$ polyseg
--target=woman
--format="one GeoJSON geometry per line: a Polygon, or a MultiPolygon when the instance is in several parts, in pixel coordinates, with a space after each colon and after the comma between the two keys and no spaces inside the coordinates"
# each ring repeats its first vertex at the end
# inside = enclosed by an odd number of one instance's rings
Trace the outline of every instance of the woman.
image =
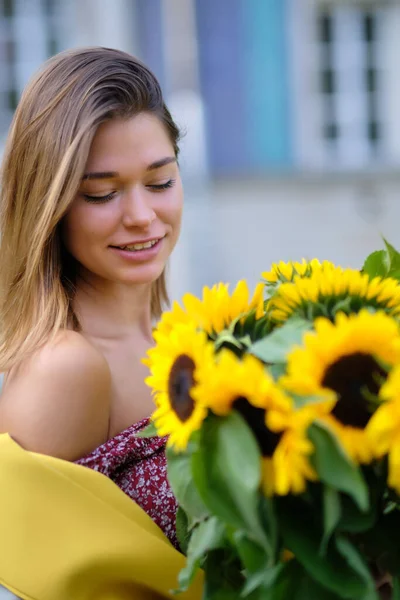
{"type": "MultiPolygon", "coordinates": [[[[130,55],[103,47],[64,52],[50,59],[24,91],[9,134],[3,165],[1,201],[0,292],[0,370],[6,373],[0,404],[0,433],[4,433],[0,453],[4,486],[13,488],[13,499],[0,506],[0,514],[24,512],[27,499],[20,500],[26,491],[34,502],[40,481],[46,481],[53,495],[50,536],[41,547],[44,556],[58,565],[51,571],[63,570],[49,550],[51,535],[57,536],[60,549],[72,530],[84,532],[86,546],[97,523],[90,514],[92,496],[103,506],[108,525],[113,521],[101,498],[102,493],[134,524],[145,522],[141,548],[150,535],[158,538],[146,547],[150,557],[168,555],[169,573],[182,565],[181,558],[138,507],[143,508],[175,546],[175,502],[166,478],[164,440],[136,438],[136,433],[146,425],[153,405],[144,381],[146,371],[140,360],[152,344],[152,326],[167,299],[164,268],[179,236],[183,196],[177,159],[179,132],[164,103],[158,83],[148,69],[130,55]],[[71,463],[87,466],[112,478],[135,503],[99,474],[71,463]],[[70,494],[74,508],[65,523],[64,507],[70,494]],[[25,478],[15,475],[26,467],[25,478]]],[[[19,589],[23,577],[12,573],[12,560],[8,554],[0,562],[0,581],[22,597],[32,597],[27,589],[19,589]],[[15,584],[1,572],[3,562],[8,561],[7,577],[15,579],[15,584]]],[[[79,585],[68,593],[56,581],[52,598],[82,597],[79,585]]],[[[138,578],[125,581],[152,592],[152,578],[142,580],[142,566],[138,578]]],[[[12,518],[3,521],[0,530],[1,540],[13,538],[12,518]]],[[[96,582],[106,566],[88,551],[96,582]]],[[[27,583],[38,594],[35,573],[27,583]]],[[[113,527],[126,533],[119,515],[113,527]]],[[[116,547],[116,570],[122,560],[116,547]]],[[[113,570],[114,591],[119,582],[113,570]]],[[[121,586],[128,575],[121,571],[121,586]]],[[[73,568],[78,572],[82,565],[78,562],[73,568]]]]}

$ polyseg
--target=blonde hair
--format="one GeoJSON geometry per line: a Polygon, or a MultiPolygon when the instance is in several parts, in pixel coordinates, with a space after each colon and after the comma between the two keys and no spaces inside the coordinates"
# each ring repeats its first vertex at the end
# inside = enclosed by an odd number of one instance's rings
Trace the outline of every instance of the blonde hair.
{"type": "MultiPolygon", "coordinates": [[[[86,48],[61,53],[47,61],[25,90],[15,113],[6,145],[1,180],[0,237],[0,371],[7,371],[72,322],[78,326],[72,307],[72,299],[74,294],[76,265],[61,244],[60,223],[74,199],[79,187],[93,138],[99,125],[103,122],[116,117],[128,118],[144,111],[156,114],[166,128],[178,156],[179,131],[164,103],[159,85],[153,74],[135,58],[121,51],[104,48],[86,48]]],[[[152,316],[157,319],[168,300],[164,272],[153,285],[151,303],[152,316]]]]}

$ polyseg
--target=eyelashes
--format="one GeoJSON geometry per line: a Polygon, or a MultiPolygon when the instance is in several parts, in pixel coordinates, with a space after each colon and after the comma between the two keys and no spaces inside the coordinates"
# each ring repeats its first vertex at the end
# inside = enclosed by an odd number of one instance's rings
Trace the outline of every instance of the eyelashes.
{"type": "Polygon", "coordinates": [[[149,188],[153,190],[154,191],[161,191],[173,187],[176,181],[175,179],[170,179],[170,180],[163,184],[152,185],[146,186],[149,188]]]}
{"type": "Polygon", "coordinates": [[[112,192],[108,194],[103,196],[92,196],[85,194],[83,194],[84,199],[88,202],[91,203],[96,203],[101,204],[99,203],[104,203],[110,200],[115,196],[116,192],[112,192]]]}
{"type": "MultiPolygon", "coordinates": [[[[94,196],[86,194],[82,194],[85,200],[90,203],[95,203],[99,204],[108,202],[109,201],[116,196],[117,192],[114,191],[106,195],[100,196],[94,196]]],[[[156,184],[145,186],[150,190],[154,192],[161,192],[168,189],[173,187],[176,181],[175,179],[171,179],[166,182],[162,184],[156,184]]]]}

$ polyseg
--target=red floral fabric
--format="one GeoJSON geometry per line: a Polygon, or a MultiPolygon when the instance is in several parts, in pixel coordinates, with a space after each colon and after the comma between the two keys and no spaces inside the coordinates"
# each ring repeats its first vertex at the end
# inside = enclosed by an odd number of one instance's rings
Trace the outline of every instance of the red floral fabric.
{"type": "Polygon", "coordinates": [[[142,508],[163,531],[175,547],[178,547],[176,535],[176,519],[177,503],[167,480],[165,448],[166,438],[153,437],[149,438],[138,438],[135,434],[148,425],[150,419],[144,419],[123,431],[97,448],[90,454],[76,462],[76,463],[93,469],[105,475],[114,481],[118,486],[124,492],[142,508]]]}

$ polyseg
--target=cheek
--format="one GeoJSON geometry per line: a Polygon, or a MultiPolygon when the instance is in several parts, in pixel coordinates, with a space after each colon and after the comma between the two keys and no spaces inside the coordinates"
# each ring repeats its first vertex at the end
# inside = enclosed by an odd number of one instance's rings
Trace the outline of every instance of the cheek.
{"type": "Polygon", "coordinates": [[[168,216],[168,222],[171,228],[171,239],[170,237],[171,245],[170,250],[172,250],[176,245],[180,236],[182,216],[183,202],[183,197],[175,200],[172,206],[171,204],[170,210],[168,216]]]}
{"type": "Polygon", "coordinates": [[[65,218],[63,228],[63,238],[66,246],[72,248],[83,241],[90,242],[90,240],[100,239],[109,233],[113,220],[109,210],[103,210],[107,207],[101,207],[104,209],[100,211],[98,206],[93,206],[89,205],[83,205],[70,212],[65,218]]]}
{"type": "Polygon", "coordinates": [[[183,191],[181,186],[180,188],[174,196],[170,198],[168,202],[162,208],[164,220],[179,231],[182,216],[183,204],[183,191]]]}
{"type": "Polygon", "coordinates": [[[180,227],[181,220],[182,216],[182,210],[183,206],[182,202],[179,202],[174,205],[171,211],[171,215],[170,216],[172,225],[175,227],[180,227]]]}

